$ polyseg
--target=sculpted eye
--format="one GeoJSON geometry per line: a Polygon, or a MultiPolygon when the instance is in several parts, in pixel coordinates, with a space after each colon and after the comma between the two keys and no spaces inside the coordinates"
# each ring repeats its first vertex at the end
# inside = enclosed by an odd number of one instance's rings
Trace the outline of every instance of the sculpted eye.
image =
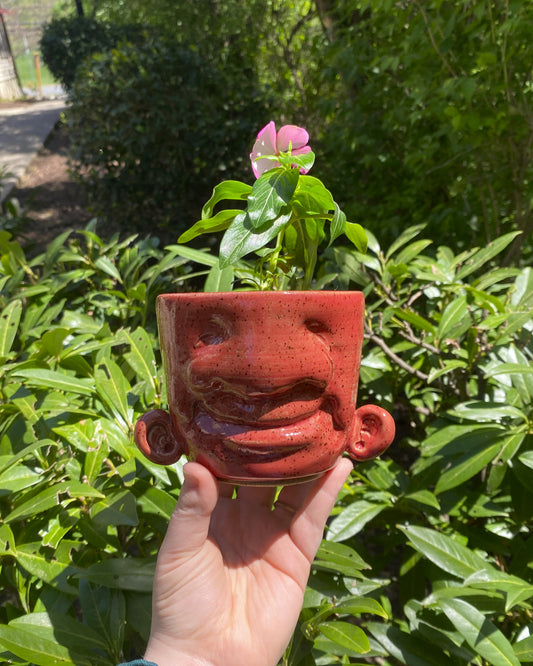
{"type": "Polygon", "coordinates": [[[310,319],[305,321],[305,325],[308,330],[315,334],[319,336],[324,337],[331,333],[329,326],[323,321],[316,319],[310,319]]]}
{"type": "Polygon", "coordinates": [[[230,332],[227,322],[219,315],[212,316],[204,330],[199,335],[196,343],[194,346],[195,349],[207,346],[219,345],[230,337],[230,332]]]}

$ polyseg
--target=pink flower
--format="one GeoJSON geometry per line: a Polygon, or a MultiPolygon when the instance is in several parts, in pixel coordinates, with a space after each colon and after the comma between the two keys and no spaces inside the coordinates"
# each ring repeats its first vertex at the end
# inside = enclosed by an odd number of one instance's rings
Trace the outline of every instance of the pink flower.
{"type": "MultiPolygon", "coordinates": [[[[268,159],[257,159],[264,156],[278,155],[286,152],[291,148],[291,155],[299,155],[308,153],[312,150],[307,144],[309,137],[308,132],[303,128],[293,125],[284,125],[277,133],[274,121],[270,121],[259,133],[253,147],[250,157],[254,174],[258,179],[264,172],[281,165],[279,162],[268,159]]],[[[301,169],[301,173],[305,174],[309,170],[301,169]]]]}

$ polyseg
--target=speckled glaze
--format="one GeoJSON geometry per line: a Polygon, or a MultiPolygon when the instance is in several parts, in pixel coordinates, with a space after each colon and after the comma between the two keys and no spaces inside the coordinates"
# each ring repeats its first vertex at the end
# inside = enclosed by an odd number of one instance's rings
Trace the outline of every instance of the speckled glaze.
{"type": "Polygon", "coordinates": [[[159,295],[157,306],[159,333],[166,377],[170,413],[160,410],[149,411],[137,424],[134,437],[140,449],[152,462],[171,464],[184,455],[205,465],[220,479],[237,484],[283,484],[304,481],[322,474],[333,466],[337,458],[345,452],[356,460],[366,460],[381,454],[394,439],[393,418],[382,408],[370,404],[355,409],[363,335],[364,298],[361,292],[317,292],[243,292],[159,295]]]}

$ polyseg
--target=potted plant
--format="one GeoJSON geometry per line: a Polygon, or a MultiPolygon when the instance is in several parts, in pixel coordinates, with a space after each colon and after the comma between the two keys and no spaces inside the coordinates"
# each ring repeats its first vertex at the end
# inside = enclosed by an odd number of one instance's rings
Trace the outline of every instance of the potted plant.
{"type": "Polygon", "coordinates": [[[140,450],[155,463],[172,464],[183,454],[206,465],[220,479],[239,484],[282,484],[308,480],[326,472],[344,452],[356,460],[367,460],[383,452],[394,438],[394,423],[390,414],[375,404],[355,408],[363,337],[364,298],[361,292],[325,291],[313,282],[319,246],[331,243],[343,233],[361,252],[366,250],[366,237],[361,225],[350,223],[321,181],[307,174],[315,161],[306,130],[289,124],[277,131],[272,121],[259,133],[250,157],[256,180],[253,186],[230,180],[217,185],[202,211],[202,218],[178,239],[186,243],[201,234],[223,231],[218,262],[213,269],[217,282],[239,283],[240,290],[191,294],[164,294],[158,297],[157,314],[170,411],[154,410],[144,415],[136,425],[135,438],[140,450]],[[223,201],[239,202],[241,206],[214,210],[223,201]],[[253,253],[254,261],[244,259],[253,253]]]}

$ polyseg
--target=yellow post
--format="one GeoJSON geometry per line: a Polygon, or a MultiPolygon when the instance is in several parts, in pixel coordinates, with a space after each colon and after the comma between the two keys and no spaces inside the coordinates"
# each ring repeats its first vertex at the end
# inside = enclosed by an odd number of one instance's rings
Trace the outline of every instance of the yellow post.
{"type": "Polygon", "coordinates": [[[38,52],[34,52],[34,64],[36,76],[37,84],[38,96],[42,98],[42,92],[41,71],[40,58],[38,52]]]}

